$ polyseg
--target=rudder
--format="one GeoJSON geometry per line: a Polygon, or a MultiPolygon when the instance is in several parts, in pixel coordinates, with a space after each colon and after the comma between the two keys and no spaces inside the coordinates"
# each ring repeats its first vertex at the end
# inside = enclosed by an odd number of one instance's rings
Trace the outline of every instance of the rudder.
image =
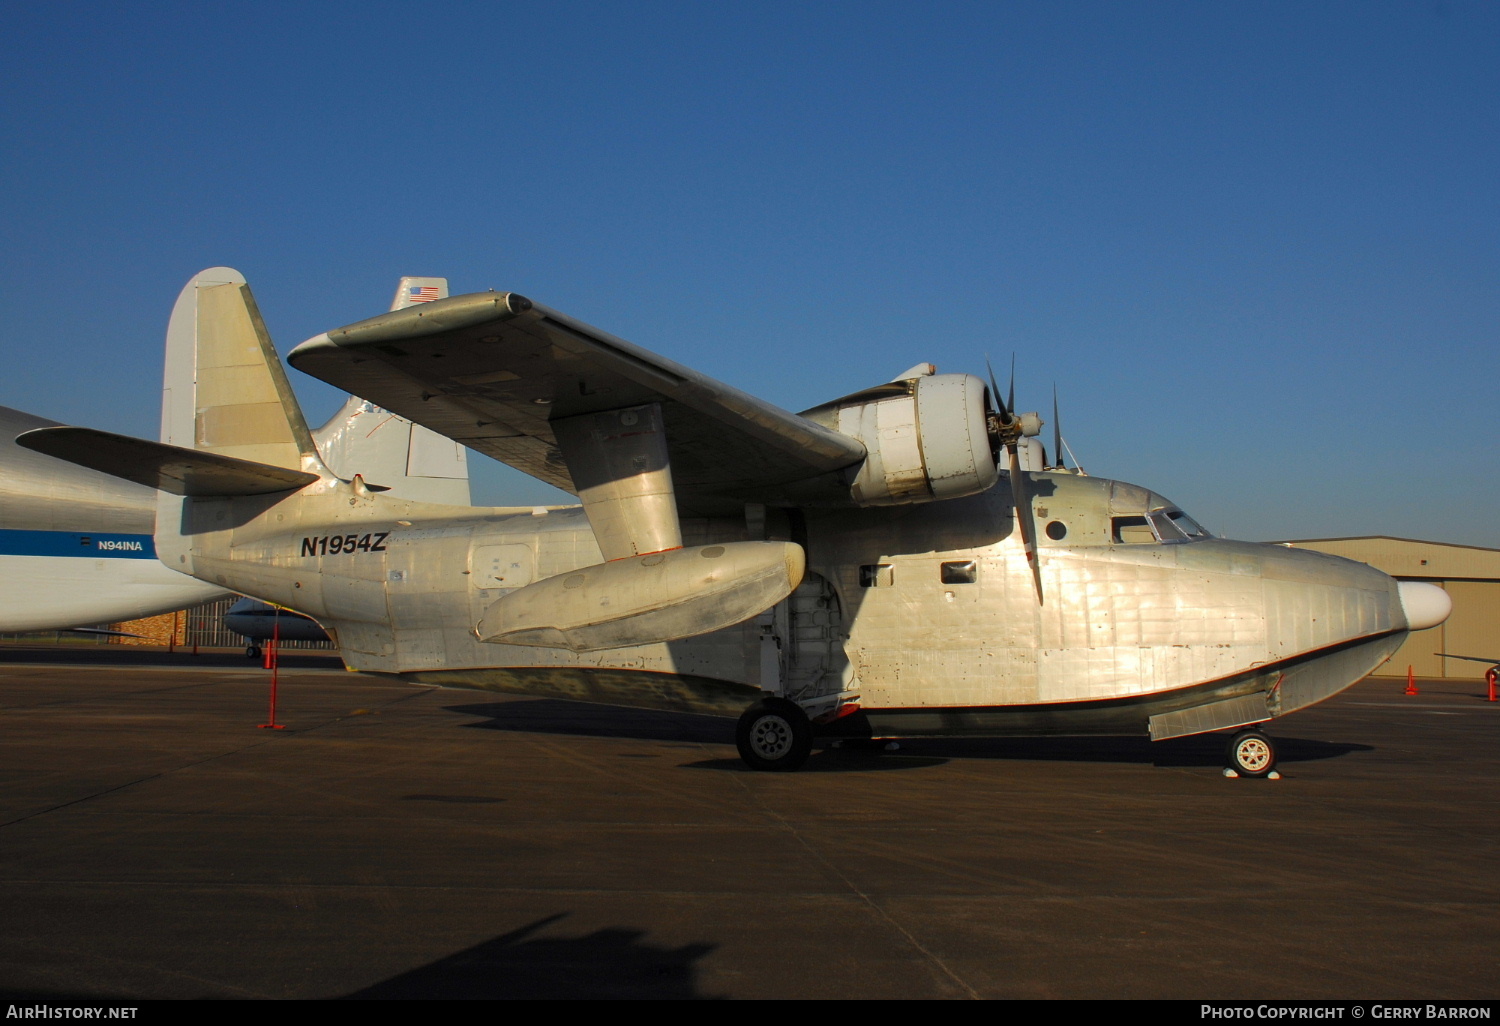
{"type": "Polygon", "coordinates": [[[213,268],[196,275],[180,293],[168,326],[161,441],[171,444],[289,469],[304,469],[307,457],[315,458],[317,450],[244,275],[229,268],[213,268]]]}

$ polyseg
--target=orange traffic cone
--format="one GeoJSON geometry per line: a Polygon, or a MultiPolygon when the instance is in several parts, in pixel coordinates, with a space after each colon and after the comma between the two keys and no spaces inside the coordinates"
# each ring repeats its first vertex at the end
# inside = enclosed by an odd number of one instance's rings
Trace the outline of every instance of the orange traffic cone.
{"type": "Polygon", "coordinates": [[[1409,665],[1408,670],[1407,685],[1403,693],[1406,695],[1418,695],[1419,693],[1414,681],[1413,668],[1409,665]]]}

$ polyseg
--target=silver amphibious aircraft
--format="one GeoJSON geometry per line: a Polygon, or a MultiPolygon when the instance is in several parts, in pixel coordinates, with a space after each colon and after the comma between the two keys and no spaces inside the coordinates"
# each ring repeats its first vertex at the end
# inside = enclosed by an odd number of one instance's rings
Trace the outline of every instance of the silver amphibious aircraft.
{"type": "Polygon", "coordinates": [[[1064,470],[1026,470],[1022,458],[1042,425],[972,374],[934,374],[930,365],[795,415],[514,293],[465,294],[374,317],[312,338],[289,355],[291,365],[579,496],[581,506],[461,509],[390,497],[373,474],[336,475],[318,454],[242,276],[219,267],[196,276],[179,297],[168,331],[161,443],[66,427],[27,432],[20,444],[161,489],[155,544],[163,562],[196,578],[307,613],[334,634],[349,666],[420,681],[637,706],[737,715],[739,752],[755,769],[797,769],[818,737],[856,739],[946,735],[1147,735],[1156,739],[1231,729],[1230,766],[1243,775],[1270,774],[1275,749],[1253,726],[1334,695],[1385,662],[1410,631],[1441,623],[1450,608],[1441,588],[1397,581],[1363,564],[1306,550],[1215,539],[1167,499],[1145,488],[1064,470]]]}

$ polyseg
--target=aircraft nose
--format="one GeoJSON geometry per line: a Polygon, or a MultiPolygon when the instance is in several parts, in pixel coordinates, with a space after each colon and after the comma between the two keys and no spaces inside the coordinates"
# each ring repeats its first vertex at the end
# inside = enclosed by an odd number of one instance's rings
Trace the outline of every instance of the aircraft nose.
{"type": "Polygon", "coordinates": [[[1444,589],[1429,583],[1409,581],[1399,581],[1398,586],[1400,601],[1406,616],[1409,630],[1420,630],[1434,627],[1444,622],[1452,612],[1452,599],[1444,589]]]}

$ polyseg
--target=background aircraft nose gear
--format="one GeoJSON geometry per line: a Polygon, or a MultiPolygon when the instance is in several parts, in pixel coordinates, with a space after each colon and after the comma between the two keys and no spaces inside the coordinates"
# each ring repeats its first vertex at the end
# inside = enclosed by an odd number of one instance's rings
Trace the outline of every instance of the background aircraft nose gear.
{"type": "Polygon", "coordinates": [[[755,770],[793,772],[805,762],[811,751],[813,736],[811,724],[801,708],[786,699],[770,698],[747,709],[739,719],[736,731],[737,748],[744,762],[755,770]]]}
{"type": "Polygon", "coordinates": [[[1244,777],[1260,778],[1268,776],[1273,772],[1276,762],[1275,748],[1270,738],[1259,730],[1244,730],[1234,734],[1228,745],[1226,756],[1227,768],[1244,777]]]}

